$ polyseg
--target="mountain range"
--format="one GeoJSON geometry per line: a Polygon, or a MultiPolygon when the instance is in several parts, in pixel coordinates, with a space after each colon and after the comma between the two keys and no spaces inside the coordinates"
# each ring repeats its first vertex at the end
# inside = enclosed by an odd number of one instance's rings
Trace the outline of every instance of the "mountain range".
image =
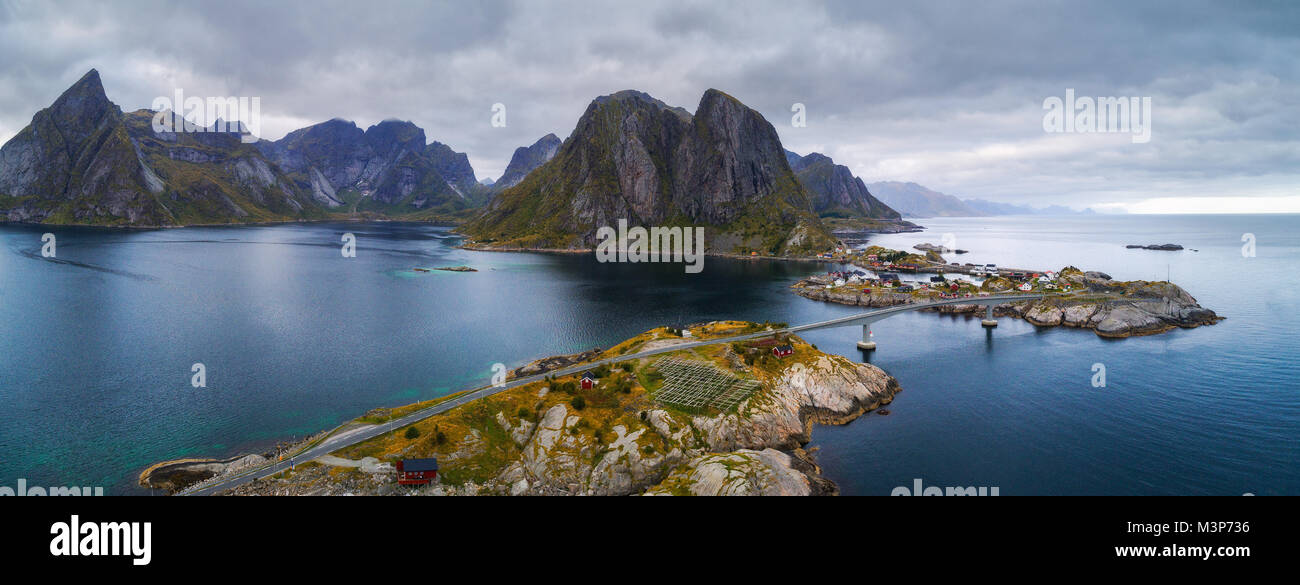
{"type": "Polygon", "coordinates": [[[774,128],[761,114],[719,90],[706,90],[694,113],[631,89],[593,99],[565,141],[550,133],[529,146],[517,148],[501,178],[478,180],[466,154],[426,137],[424,130],[409,121],[389,119],[364,129],[347,120],[333,119],[288,133],[280,140],[246,143],[242,131],[217,131],[219,122],[203,131],[156,131],[152,123],[159,112],[143,110],[125,113],[106,97],[98,72],[92,68],[0,149],[0,221],[121,226],[159,226],[372,217],[455,222],[480,245],[544,248],[592,247],[596,228],[626,220],[633,225],[706,227],[710,252],[796,254],[823,250],[835,243],[822,218],[866,218],[893,222],[904,216],[1014,213],[992,202],[959,200],[912,183],[866,183],[822,153],[799,155],[783,148],[774,128]]]}
{"type": "Polygon", "coordinates": [[[1078,211],[1068,207],[1057,205],[1042,207],[989,201],[982,199],[962,199],[933,190],[913,182],[884,181],[871,183],[866,186],[881,200],[907,217],[972,217],[1014,215],[1054,215],[1093,214],[1092,208],[1078,211]]]}

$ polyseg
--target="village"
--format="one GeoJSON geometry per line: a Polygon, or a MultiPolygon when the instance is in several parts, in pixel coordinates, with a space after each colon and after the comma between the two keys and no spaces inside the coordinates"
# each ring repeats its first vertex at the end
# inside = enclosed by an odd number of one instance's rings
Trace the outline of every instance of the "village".
{"type": "Polygon", "coordinates": [[[1001,268],[993,264],[949,263],[934,249],[921,254],[870,246],[861,251],[843,247],[818,255],[820,259],[838,262],[849,266],[809,278],[807,282],[835,292],[851,292],[865,294],[906,294],[923,299],[950,299],[980,296],[1004,292],[1068,293],[1074,290],[1072,285],[1061,281],[1059,272],[1001,268]]]}

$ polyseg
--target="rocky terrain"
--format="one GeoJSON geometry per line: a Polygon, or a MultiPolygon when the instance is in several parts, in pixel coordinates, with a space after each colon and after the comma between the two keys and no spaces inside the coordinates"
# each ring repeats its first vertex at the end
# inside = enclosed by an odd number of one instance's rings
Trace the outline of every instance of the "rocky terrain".
{"type": "MultiPolygon", "coordinates": [[[[876,367],[825,354],[794,336],[779,341],[793,345],[796,354],[777,359],[760,340],[752,347],[731,343],[664,354],[717,368],[719,372],[758,382],[757,390],[731,408],[685,409],[657,398],[666,385],[659,359],[632,360],[597,369],[599,380],[594,389],[583,390],[572,376],[524,385],[428,418],[416,424],[348,448],[279,476],[255,481],[232,490],[231,495],[364,494],[453,495],[820,495],[837,493],[834,484],[822,478],[812,457],[803,450],[815,424],[844,424],[889,402],[900,389],[896,380],[876,367]],[[401,458],[437,456],[440,466],[440,481],[426,487],[398,487],[389,464],[401,458]]],[[[684,342],[669,329],[655,329],[595,355],[602,357],[624,355],[648,348],[684,342]]],[[[696,337],[725,336],[762,327],[754,323],[715,322],[694,329],[696,337]]]]}
{"type": "Polygon", "coordinates": [[[711,89],[704,94],[694,114],[637,91],[624,91],[594,99],[553,158],[514,186],[504,191],[462,229],[476,245],[545,249],[594,249],[597,229],[626,219],[630,225],[698,225],[706,228],[706,250],[711,253],[794,255],[818,253],[834,246],[834,240],[814,213],[812,198],[791,169],[774,128],[759,113],[723,92],[711,89]]]}
{"type": "Polygon", "coordinates": [[[853,176],[847,166],[835,164],[831,158],[819,153],[802,156],[787,150],[785,154],[788,162],[801,183],[812,196],[813,211],[823,217],[866,218],[896,220],[902,215],[874,197],[860,178],[853,176]]]}
{"type": "MultiPolygon", "coordinates": [[[[1222,318],[1213,311],[1200,306],[1194,298],[1179,286],[1168,282],[1117,281],[1102,272],[1084,272],[1071,266],[1061,270],[1059,283],[1072,288],[1071,292],[1038,300],[995,305],[994,315],[1020,318],[1039,326],[1066,326],[1093,330],[1098,336],[1115,338],[1155,334],[1177,328],[1190,328],[1217,323],[1222,318]]],[[[810,299],[866,307],[883,307],[932,300],[926,292],[899,293],[884,289],[876,289],[855,285],[827,288],[824,279],[806,279],[791,286],[795,293],[810,299]]],[[[986,279],[979,289],[989,294],[1014,292],[1012,280],[999,277],[986,279]]],[[[986,309],[979,305],[954,304],[927,310],[945,313],[983,315],[986,309]]]]}
{"type": "Polygon", "coordinates": [[[409,122],[387,120],[363,131],[353,123],[337,119],[294,131],[280,140],[246,143],[244,130],[231,131],[219,122],[201,132],[153,130],[156,116],[169,114],[146,110],[124,113],[106,97],[98,72],[92,69],[46,108],[36,113],[28,126],[0,148],[0,221],[142,227],[330,219],[348,214],[415,219],[465,216],[492,195],[489,188],[478,183],[466,156],[437,141],[427,144],[424,131],[409,122]]]}
{"type": "Polygon", "coordinates": [[[492,189],[498,192],[515,185],[522,181],[531,172],[553,158],[563,142],[553,134],[548,134],[529,146],[517,148],[502,176],[491,185],[492,189]]]}
{"type": "Polygon", "coordinates": [[[316,202],[329,208],[337,208],[355,202],[355,209],[383,212],[397,215],[424,210],[452,213],[475,207],[487,192],[486,188],[478,183],[466,156],[437,141],[427,145],[424,131],[409,121],[386,120],[363,131],[351,121],[335,119],[291,132],[278,141],[258,141],[258,148],[300,184],[308,188],[316,202]]]}

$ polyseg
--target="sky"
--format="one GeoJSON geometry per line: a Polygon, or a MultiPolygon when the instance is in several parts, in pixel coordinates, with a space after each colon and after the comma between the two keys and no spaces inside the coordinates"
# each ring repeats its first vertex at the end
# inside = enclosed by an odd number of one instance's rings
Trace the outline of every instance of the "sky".
{"type": "Polygon", "coordinates": [[[1037,206],[1056,205],[1116,212],[1300,212],[1300,2],[871,2],[729,1],[583,2],[482,0],[459,2],[81,2],[0,0],[0,141],[7,141],[89,69],[98,69],[110,99],[127,111],[150,107],[158,96],[259,97],[261,137],[276,140],[291,130],[337,117],[366,127],[387,118],[410,120],[425,129],[427,137],[467,153],[478,177],[499,178],[514,150],[550,132],[566,138],[592,98],[635,88],[693,112],[706,88],[723,90],[760,112],[775,126],[786,148],[802,154],[821,151],[866,181],[912,181],[952,195],[1037,206]],[[1065,98],[1069,89],[1077,97],[1150,98],[1150,140],[1136,141],[1133,132],[1087,132],[1086,120],[1069,132],[1047,132],[1045,102],[1065,98]],[[493,104],[505,105],[505,126],[493,126],[493,104]],[[806,124],[796,124],[794,106],[801,103],[806,124]]]}

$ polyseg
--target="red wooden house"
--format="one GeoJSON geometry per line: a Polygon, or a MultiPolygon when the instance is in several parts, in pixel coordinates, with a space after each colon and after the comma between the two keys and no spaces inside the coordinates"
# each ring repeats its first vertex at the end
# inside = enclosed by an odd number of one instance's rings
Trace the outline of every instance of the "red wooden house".
{"type": "Polygon", "coordinates": [[[582,374],[580,382],[581,388],[585,390],[589,390],[593,388],[596,382],[596,377],[591,371],[587,371],[582,374]]]}
{"type": "Polygon", "coordinates": [[[788,345],[783,345],[777,346],[772,349],[773,354],[778,357],[783,357],[791,355],[795,352],[792,346],[787,344],[788,345]]]}
{"type": "Polygon", "coordinates": [[[436,478],[439,467],[436,457],[415,459],[399,460],[396,465],[398,476],[398,484],[403,485],[426,485],[436,478]]]}

